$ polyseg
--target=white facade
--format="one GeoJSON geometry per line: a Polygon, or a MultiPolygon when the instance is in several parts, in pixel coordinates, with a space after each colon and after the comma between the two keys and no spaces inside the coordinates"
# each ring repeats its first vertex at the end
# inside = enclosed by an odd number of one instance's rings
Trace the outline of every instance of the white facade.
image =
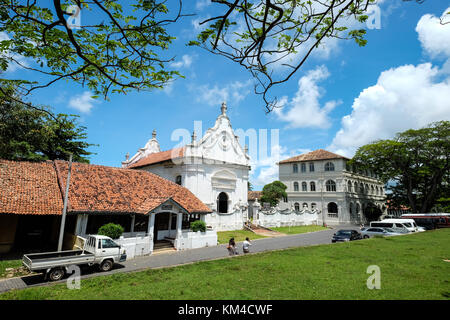
{"type": "Polygon", "coordinates": [[[351,223],[356,224],[365,223],[369,220],[365,213],[371,208],[385,212],[384,202],[385,198],[384,184],[371,174],[364,174],[352,172],[345,167],[348,159],[342,158],[332,159],[279,163],[279,179],[287,186],[286,190],[288,197],[280,202],[279,208],[293,211],[310,210],[315,210],[319,212],[318,217],[320,225],[324,222],[329,225],[333,225],[351,223]]]}
{"type": "MultiPolygon", "coordinates": [[[[206,131],[205,135],[198,141],[193,133],[191,143],[183,147],[180,158],[176,154],[182,149],[175,149],[169,161],[162,161],[143,166],[138,168],[151,172],[171,181],[178,183],[190,190],[194,195],[211,208],[213,213],[201,216],[208,226],[217,231],[241,229],[247,218],[247,199],[248,183],[250,167],[248,154],[241,146],[232,128],[230,120],[226,114],[227,108],[223,102],[220,114],[216,120],[214,126],[206,131]]],[[[149,156],[161,155],[155,133],[150,141],[130,159],[122,163],[124,167],[128,167],[149,156]]]]}

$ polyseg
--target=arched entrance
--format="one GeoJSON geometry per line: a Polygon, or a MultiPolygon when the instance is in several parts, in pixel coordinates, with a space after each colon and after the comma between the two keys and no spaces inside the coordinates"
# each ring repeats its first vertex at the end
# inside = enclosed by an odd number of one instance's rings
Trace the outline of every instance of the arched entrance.
{"type": "Polygon", "coordinates": [[[228,211],[228,196],[225,192],[221,192],[218,196],[217,203],[218,212],[221,213],[227,213],[228,211]]]}
{"type": "Polygon", "coordinates": [[[363,211],[365,218],[367,221],[368,222],[373,221],[377,221],[382,214],[382,212],[376,205],[372,203],[368,203],[366,207],[365,207],[363,211]]]}

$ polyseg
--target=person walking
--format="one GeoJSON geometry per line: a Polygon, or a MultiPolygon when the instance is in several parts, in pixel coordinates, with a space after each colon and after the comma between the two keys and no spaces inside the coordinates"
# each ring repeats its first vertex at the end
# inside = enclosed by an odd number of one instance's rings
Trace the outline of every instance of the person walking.
{"type": "Polygon", "coordinates": [[[248,237],[246,237],[245,241],[243,243],[243,252],[245,253],[249,253],[249,247],[252,245],[248,237]]]}
{"type": "Polygon", "coordinates": [[[227,248],[229,252],[230,257],[231,255],[235,255],[237,254],[235,241],[233,236],[229,241],[228,247],[227,248]]]}

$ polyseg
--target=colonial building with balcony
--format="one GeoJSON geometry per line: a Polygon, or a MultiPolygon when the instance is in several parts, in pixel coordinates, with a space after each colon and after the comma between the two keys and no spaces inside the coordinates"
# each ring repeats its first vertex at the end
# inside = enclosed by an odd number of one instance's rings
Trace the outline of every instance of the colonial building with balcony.
{"type": "Polygon", "coordinates": [[[280,161],[279,166],[279,180],[286,185],[288,197],[279,204],[280,209],[290,208],[296,211],[307,209],[320,211],[319,221],[328,225],[333,225],[351,223],[356,224],[365,223],[376,219],[386,211],[384,185],[372,172],[357,172],[348,165],[349,158],[321,149],[311,152],[280,161]]]}

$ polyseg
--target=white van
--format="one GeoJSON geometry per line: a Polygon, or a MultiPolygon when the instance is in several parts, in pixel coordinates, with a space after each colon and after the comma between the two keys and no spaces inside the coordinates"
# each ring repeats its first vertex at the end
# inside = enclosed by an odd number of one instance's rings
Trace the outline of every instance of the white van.
{"type": "Polygon", "coordinates": [[[413,219],[384,219],[386,220],[378,221],[374,221],[370,222],[370,227],[394,228],[406,228],[408,231],[413,232],[419,232],[418,227],[417,225],[413,219]]]}

